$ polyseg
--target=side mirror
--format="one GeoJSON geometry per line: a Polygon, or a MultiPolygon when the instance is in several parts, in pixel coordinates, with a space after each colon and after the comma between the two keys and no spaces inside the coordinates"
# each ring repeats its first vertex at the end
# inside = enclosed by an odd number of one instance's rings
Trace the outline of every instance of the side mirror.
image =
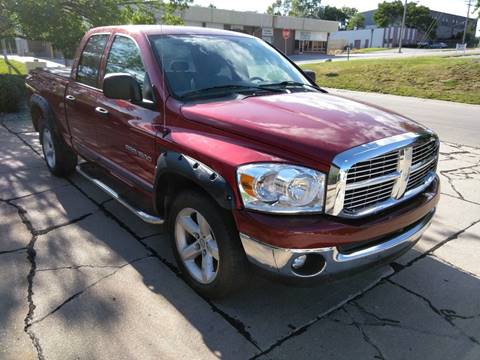
{"type": "Polygon", "coordinates": [[[141,88],[137,80],[132,75],[125,73],[113,73],[105,75],[103,82],[103,92],[105,96],[109,98],[116,99],[128,100],[134,102],[138,102],[142,101],[142,97],[141,88]]]}
{"type": "Polygon", "coordinates": [[[312,70],[305,69],[304,71],[303,69],[303,72],[308,78],[314,82],[316,82],[316,75],[314,71],[312,70]]]}

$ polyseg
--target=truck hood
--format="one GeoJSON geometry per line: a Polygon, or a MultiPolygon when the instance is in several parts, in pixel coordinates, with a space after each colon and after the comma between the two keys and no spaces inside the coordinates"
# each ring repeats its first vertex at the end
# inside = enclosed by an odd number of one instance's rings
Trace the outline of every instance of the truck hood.
{"type": "Polygon", "coordinates": [[[241,98],[227,101],[190,104],[185,104],[182,108],[182,114],[188,119],[228,131],[314,160],[326,163],[330,163],[334,156],[350,148],[373,141],[407,132],[417,132],[423,129],[420,125],[399,115],[377,107],[329,94],[313,92],[298,92],[294,93],[241,98]]]}

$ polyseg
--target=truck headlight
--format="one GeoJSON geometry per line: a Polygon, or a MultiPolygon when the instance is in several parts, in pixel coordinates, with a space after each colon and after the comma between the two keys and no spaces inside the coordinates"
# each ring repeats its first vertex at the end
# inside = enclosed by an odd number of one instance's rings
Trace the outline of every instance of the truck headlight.
{"type": "Polygon", "coordinates": [[[308,168],[293,165],[283,164],[258,163],[240,166],[237,171],[237,179],[244,206],[247,208],[265,212],[289,214],[320,212],[323,211],[325,188],[325,174],[308,168]]]}

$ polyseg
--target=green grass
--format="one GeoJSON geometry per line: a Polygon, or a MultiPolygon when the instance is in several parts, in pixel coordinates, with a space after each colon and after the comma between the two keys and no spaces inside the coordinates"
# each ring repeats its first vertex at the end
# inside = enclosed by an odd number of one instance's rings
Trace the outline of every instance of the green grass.
{"type": "MultiPolygon", "coordinates": [[[[28,73],[24,64],[20,62],[12,60],[9,60],[9,62],[13,68],[12,69],[12,74],[20,75],[24,75],[28,73]]],[[[0,74],[8,74],[9,70],[7,64],[6,65],[4,58],[0,59],[0,74]]]]}
{"type": "Polygon", "coordinates": [[[408,96],[453,101],[474,104],[480,104],[480,58],[430,57],[417,57],[405,59],[361,60],[341,61],[302,65],[302,67],[314,70],[317,76],[317,84],[325,87],[408,96]]]}

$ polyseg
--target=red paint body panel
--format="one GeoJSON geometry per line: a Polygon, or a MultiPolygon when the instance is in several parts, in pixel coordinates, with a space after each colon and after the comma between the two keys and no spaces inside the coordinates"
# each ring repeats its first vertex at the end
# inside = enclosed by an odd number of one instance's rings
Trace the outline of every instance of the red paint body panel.
{"type": "Polygon", "coordinates": [[[290,217],[269,215],[243,210],[233,212],[239,231],[263,242],[282,248],[314,248],[329,247],[344,244],[359,242],[391,234],[413,223],[427,215],[430,211],[436,207],[440,196],[438,179],[427,190],[413,200],[401,205],[383,214],[360,220],[347,220],[333,217],[321,216],[302,216],[290,217]]]}
{"type": "Polygon", "coordinates": [[[240,98],[231,100],[184,104],[170,97],[160,69],[149,45],[148,34],[205,34],[212,35],[233,34],[228,31],[200,28],[157,26],[120,26],[93,29],[86,34],[79,47],[69,79],[42,70],[34,72],[27,81],[32,91],[43,97],[53,109],[66,142],[82,155],[101,164],[138,191],[153,198],[156,160],[163,151],[176,151],[194,158],[216,171],[228,182],[235,196],[235,209],[233,213],[239,231],[265,242],[280,247],[309,248],[356,242],[390,233],[414,222],[429,212],[438,203],[438,184],[434,183],[427,192],[406,203],[393,208],[372,218],[354,221],[320,215],[310,216],[276,216],[251,212],[243,209],[236,178],[236,168],[243,164],[257,162],[281,162],[297,164],[328,172],[333,156],[352,147],[398,134],[421,131],[423,127],[400,115],[372,106],[337,96],[321,93],[297,93],[240,98]],[[99,77],[101,86],[107,54],[116,34],[127,35],[137,43],[157,101],[157,109],[151,110],[120,100],[107,99],[101,90],[77,83],[75,79],[80,54],[89,37],[97,33],[106,33],[110,36],[102,58],[99,77]],[[128,152],[125,145],[130,145],[148,157],[142,159],[128,152]],[[98,105],[109,110],[109,116],[103,118],[93,111],[98,105]],[[65,104],[64,95],[74,95],[79,101],[77,105],[65,104]]]}
{"type": "Polygon", "coordinates": [[[182,112],[186,118],[200,122],[268,144],[310,158],[328,166],[335,155],[353,147],[387,137],[422,130],[420,126],[398,115],[347,99],[328,94],[308,92],[255,97],[235,100],[184,106],[182,112]]]}

